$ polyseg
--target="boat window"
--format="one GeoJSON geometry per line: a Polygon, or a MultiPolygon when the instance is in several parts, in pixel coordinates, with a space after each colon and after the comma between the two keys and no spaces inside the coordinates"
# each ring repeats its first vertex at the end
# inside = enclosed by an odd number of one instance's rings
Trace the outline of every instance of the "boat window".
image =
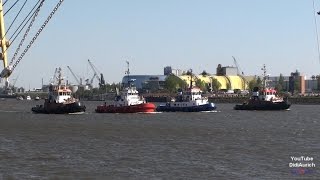
{"type": "Polygon", "coordinates": [[[62,92],[59,92],[59,95],[62,95],[62,92]]]}

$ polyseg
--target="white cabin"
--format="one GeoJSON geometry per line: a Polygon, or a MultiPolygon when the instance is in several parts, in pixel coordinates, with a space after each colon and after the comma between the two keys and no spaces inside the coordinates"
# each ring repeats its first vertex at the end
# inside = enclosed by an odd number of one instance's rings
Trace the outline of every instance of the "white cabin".
{"type": "Polygon", "coordinates": [[[171,103],[170,101],[170,106],[173,107],[184,107],[197,106],[207,104],[209,103],[207,98],[203,97],[202,96],[202,92],[199,88],[195,87],[194,87],[183,93],[179,93],[177,97],[171,103]]]}
{"type": "Polygon", "coordinates": [[[138,93],[139,93],[136,89],[136,87],[128,87],[119,93],[121,95],[116,97],[114,105],[117,106],[128,106],[141,104],[145,103],[145,100],[141,97],[140,97],[138,93]]]}
{"type": "Polygon", "coordinates": [[[259,92],[253,92],[252,97],[253,99],[258,98],[259,100],[266,101],[271,101],[275,102],[279,101],[283,101],[283,99],[277,96],[277,91],[273,89],[270,89],[266,88],[259,92]]]}
{"type": "Polygon", "coordinates": [[[53,87],[53,91],[51,92],[50,92],[49,96],[57,103],[65,103],[74,101],[74,98],[72,96],[72,91],[66,86],[59,85],[61,86],[57,86],[53,87]]]}

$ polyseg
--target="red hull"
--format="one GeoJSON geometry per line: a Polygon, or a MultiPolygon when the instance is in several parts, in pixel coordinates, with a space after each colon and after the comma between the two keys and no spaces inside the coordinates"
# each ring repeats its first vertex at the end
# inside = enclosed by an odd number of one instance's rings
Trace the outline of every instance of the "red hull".
{"type": "Polygon", "coordinates": [[[156,108],[154,104],[150,103],[143,103],[143,104],[127,106],[123,106],[119,107],[111,105],[103,105],[97,106],[97,108],[95,111],[98,113],[130,113],[147,112],[154,112],[156,108]]]}

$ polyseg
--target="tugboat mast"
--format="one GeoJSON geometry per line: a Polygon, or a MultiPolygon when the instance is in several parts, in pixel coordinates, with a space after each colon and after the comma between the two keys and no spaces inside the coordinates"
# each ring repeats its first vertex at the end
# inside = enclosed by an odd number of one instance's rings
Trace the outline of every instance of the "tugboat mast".
{"type": "MultiPolygon", "coordinates": [[[[7,51],[6,53],[8,46],[9,48],[9,41],[6,40],[5,35],[6,34],[5,30],[4,19],[3,8],[3,4],[2,0],[0,0],[0,35],[1,39],[0,43],[2,54],[1,52],[0,58],[3,62],[3,65],[5,69],[8,65],[7,56],[7,51]]],[[[5,77],[5,86],[8,87],[9,85],[9,81],[8,77],[5,77]]]]}
{"type": "Polygon", "coordinates": [[[263,71],[263,79],[262,84],[263,82],[263,88],[264,90],[267,86],[267,81],[266,68],[265,64],[264,64],[262,69],[263,71]]]}
{"type": "Polygon", "coordinates": [[[129,78],[130,74],[129,65],[129,61],[126,61],[127,65],[127,69],[126,73],[127,75],[128,87],[131,87],[130,79],[129,78]]]}
{"type": "Polygon", "coordinates": [[[192,69],[189,70],[190,74],[190,78],[191,76],[190,81],[190,90],[193,86],[192,81],[192,69]]]}

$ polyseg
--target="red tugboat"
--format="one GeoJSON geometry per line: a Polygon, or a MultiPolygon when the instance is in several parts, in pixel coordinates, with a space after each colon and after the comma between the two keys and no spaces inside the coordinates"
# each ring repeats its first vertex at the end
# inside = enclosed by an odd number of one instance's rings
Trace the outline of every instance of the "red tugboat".
{"type": "Polygon", "coordinates": [[[267,87],[266,71],[265,64],[262,70],[264,70],[263,84],[263,88],[259,92],[259,88],[257,87],[254,88],[251,98],[246,102],[242,103],[244,104],[239,104],[234,107],[235,110],[287,110],[292,105],[287,101],[289,100],[285,100],[281,97],[277,96],[277,91],[273,89],[267,87]]]}
{"type": "Polygon", "coordinates": [[[139,96],[138,92],[135,86],[134,88],[131,84],[132,81],[129,80],[129,73],[130,75],[129,67],[129,63],[127,60],[128,69],[126,72],[128,76],[128,83],[127,87],[122,90],[115,98],[114,102],[111,104],[98,105],[95,111],[98,113],[151,113],[155,111],[156,107],[153,103],[145,103],[147,102],[143,98],[139,96]]]}

